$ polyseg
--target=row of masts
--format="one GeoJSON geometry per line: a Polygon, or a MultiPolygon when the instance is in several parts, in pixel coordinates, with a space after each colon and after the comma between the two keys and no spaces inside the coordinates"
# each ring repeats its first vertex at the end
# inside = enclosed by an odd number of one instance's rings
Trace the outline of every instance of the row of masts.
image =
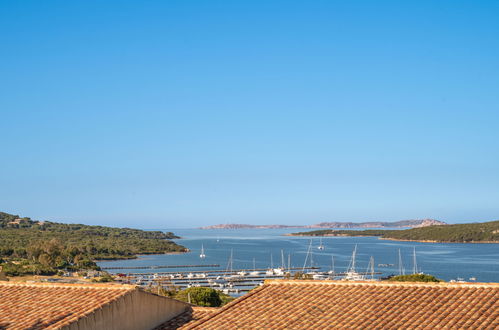
{"type": "MultiPolygon", "coordinates": [[[[398,271],[399,275],[406,275],[405,266],[404,268],[403,261],[400,247],[398,250],[398,271]]],[[[416,254],[416,249],[417,248],[413,247],[413,253],[412,257],[413,261],[413,265],[412,274],[419,274],[421,273],[421,269],[418,268],[416,254]]]]}
{"type": "MultiPolygon", "coordinates": [[[[356,244],[353,251],[349,266],[348,265],[346,274],[356,274],[356,264],[357,244],[356,244]]],[[[310,262],[310,266],[313,267],[313,263],[312,240],[311,240],[307,250],[307,252],[303,266],[303,272],[307,266],[307,262],[310,262]]],[[[398,271],[399,275],[405,275],[406,273],[402,257],[401,250],[399,247],[398,252],[398,271]]],[[[281,249],[281,269],[290,269],[291,258],[291,254],[288,254],[287,268],[285,261],[284,250],[281,249]]],[[[422,271],[417,267],[416,248],[413,246],[413,267],[412,274],[418,274],[422,271]]],[[[231,249],[230,256],[226,271],[228,272],[232,272],[233,266],[233,250],[231,249]]],[[[369,260],[368,269],[374,275],[374,258],[372,255],[369,260]]],[[[200,258],[202,259],[206,258],[206,256],[203,243],[201,249],[200,258]]],[[[321,239],[317,249],[321,250],[325,249],[321,239]]],[[[334,272],[334,254],[331,259],[332,269],[330,269],[334,272]]],[[[271,254],[271,262],[270,269],[274,269],[273,260],[273,254],[271,254]]],[[[255,260],[253,257],[253,268],[255,271],[255,260]]]]}
{"type": "MultiPolygon", "coordinates": [[[[287,254],[287,265],[284,250],[281,249],[281,265],[274,269],[274,262],[272,253],[270,258],[271,263],[269,269],[257,269],[255,257],[253,260],[253,269],[234,269],[234,256],[233,249],[231,249],[228,262],[225,270],[201,271],[192,271],[188,273],[139,274],[130,274],[121,280],[140,285],[152,285],[153,283],[165,287],[172,285],[177,286],[182,288],[196,286],[210,287],[219,289],[229,294],[239,294],[249,290],[253,287],[263,284],[264,280],[270,278],[289,278],[298,273],[304,278],[316,280],[339,279],[354,281],[364,280],[376,280],[375,275],[382,273],[375,272],[374,257],[371,256],[365,272],[358,272],[357,258],[358,246],[354,246],[351,258],[345,272],[336,272],[334,255],[331,256],[331,271],[320,271],[318,267],[314,267],[312,240],[308,247],[303,267],[299,268],[291,267],[291,254],[287,254]]],[[[405,272],[402,262],[401,253],[399,249],[399,271],[402,276],[405,272]]],[[[414,273],[417,273],[418,269],[416,258],[416,251],[414,247],[413,252],[414,273]]],[[[206,256],[203,245],[200,255],[206,256]]]]}

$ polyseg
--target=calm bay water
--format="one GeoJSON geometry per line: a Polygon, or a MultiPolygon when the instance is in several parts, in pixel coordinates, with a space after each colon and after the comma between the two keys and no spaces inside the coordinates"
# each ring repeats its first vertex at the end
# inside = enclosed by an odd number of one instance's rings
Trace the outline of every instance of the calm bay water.
{"type": "MultiPolygon", "coordinates": [[[[434,275],[445,280],[475,277],[480,282],[499,282],[499,244],[461,244],[402,242],[382,240],[372,237],[325,237],[321,239],[326,249],[318,251],[319,238],[313,238],[313,258],[314,266],[322,267],[323,272],[331,269],[333,255],[336,272],[346,271],[355,245],[357,243],[357,271],[366,271],[370,256],[374,257],[376,271],[382,272],[384,276],[398,273],[398,249],[400,248],[406,273],[411,273],[413,269],[412,255],[414,246],[416,248],[418,269],[425,273],[434,275]],[[389,267],[378,267],[378,264],[394,264],[389,267]]],[[[177,229],[172,231],[183,238],[174,241],[192,250],[190,253],[171,255],[148,255],[132,260],[99,262],[100,267],[106,267],[205,264],[220,264],[220,269],[225,269],[231,252],[233,250],[233,269],[253,269],[253,258],[257,268],[269,268],[272,254],[274,268],[281,265],[281,248],[284,252],[286,265],[290,254],[292,267],[302,267],[310,241],[310,237],[289,237],[282,234],[300,231],[296,229],[255,229],[221,230],[177,229]],[[206,259],[199,259],[201,245],[205,247],[206,259]]],[[[112,272],[139,272],[184,271],[190,269],[135,269],[114,271],[112,272]]],[[[196,268],[201,270],[206,268],[196,268]]]]}

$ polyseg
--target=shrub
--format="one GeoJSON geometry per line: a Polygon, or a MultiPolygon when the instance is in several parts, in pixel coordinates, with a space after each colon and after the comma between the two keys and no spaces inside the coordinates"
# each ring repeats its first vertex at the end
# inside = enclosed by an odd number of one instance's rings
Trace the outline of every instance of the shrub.
{"type": "Polygon", "coordinates": [[[407,282],[443,282],[443,280],[439,279],[432,275],[424,274],[410,274],[408,275],[402,275],[394,276],[388,279],[388,281],[407,282]]]}
{"type": "Polygon", "coordinates": [[[212,288],[198,287],[192,287],[179,291],[175,297],[177,299],[187,302],[190,300],[190,303],[200,306],[211,307],[218,307],[222,305],[222,299],[220,295],[222,293],[212,288]]]}

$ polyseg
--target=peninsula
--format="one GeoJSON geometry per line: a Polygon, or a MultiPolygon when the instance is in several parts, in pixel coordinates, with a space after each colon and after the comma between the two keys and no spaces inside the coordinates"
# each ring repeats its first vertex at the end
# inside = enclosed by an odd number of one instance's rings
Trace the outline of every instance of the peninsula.
{"type": "Polygon", "coordinates": [[[26,217],[0,212],[0,265],[7,274],[12,276],[33,274],[52,275],[65,270],[97,269],[96,260],[111,260],[136,258],[140,254],[161,254],[179,252],[187,252],[186,248],[177,244],[170,239],[179,238],[172,233],[164,233],[160,231],[146,231],[128,228],[116,228],[100,226],[92,226],[80,224],[68,224],[45,221],[36,221],[26,217]]]}
{"type": "Polygon", "coordinates": [[[269,225],[231,224],[221,224],[203,227],[198,229],[275,229],[298,228],[344,228],[348,229],[353,228],[415,228],[439,225],[446,225],[446,223],[435,219],[420,219],[418,220],[404,220],[392,222],[383,222],[379,221],[375,222],[362,222],[358,223],[354,222],[323,222],[311,225],[281,225],[277,224],[269,225]]]}
{"type": "Polygon", "coordinates": [[[444,225],[415,228],[402,230],[319,230],[289,234],[291,236],[375,236],[381,239],[405,241],[433,242],[448,243],[499,243],[499,221],[491,221],[491,222],[444,225]]]}

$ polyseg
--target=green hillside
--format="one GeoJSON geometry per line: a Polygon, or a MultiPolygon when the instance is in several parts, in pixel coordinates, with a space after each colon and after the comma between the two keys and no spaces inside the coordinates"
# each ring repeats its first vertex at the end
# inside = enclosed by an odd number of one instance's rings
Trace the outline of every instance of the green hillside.
{"type": "Polygon", "coordinates": [[[104,259],[123,259],[136,258],[138,254],[161,254],[171,252],[183,252],[187,250],[169,239],[179,238],[172,233],[164,233],[160,231],[148,231],[126,228],[116,228],[100,226],[91,226],[79,224],[67,224],[51,222],[34,221],[29,218],[22,218],[16,215],[0,212],[0,264],[9,275],[32,274],[55,274],[58,270],[69,269],[74,270],[92,268],[96,268],[95,260],[104,259]]]}
{"type": "Polygon", "coordinates": [[[347,230],[320,230],[290,234],[296,236],[375,236],[385,239],[417,241],[449,242],[462,243],[475,243],[486,242],[499,243],[499,221],[493,221],[492,222],[444,225],[440,225],[409,229],[405,230],[361,230],[357,231],[347,230]]]}

